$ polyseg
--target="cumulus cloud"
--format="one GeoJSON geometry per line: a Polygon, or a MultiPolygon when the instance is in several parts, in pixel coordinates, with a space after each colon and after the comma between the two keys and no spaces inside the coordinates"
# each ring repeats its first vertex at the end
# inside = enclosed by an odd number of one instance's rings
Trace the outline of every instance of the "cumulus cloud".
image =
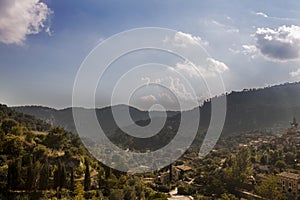
{"type": "Polygon", "coordinates": [[[300,77],[300,69],[297,70],[289,73],[291,77],[300,77]]]}
{"type": "Polygon", "coordinates": [[[178,72],[183,75],[188,77],[191,78],[195,77],[196,78],[200,76],[200,73],[199,72],[191,62],[186,61],[184,62],[180,62],[176,63],[175,67],[169,67],[169,70],[173,70],[178,72]]]}
{"type": "Polygon", "coordinates": [[[169,74],[169,75],[162,78],[155,78],[153,79],[148,77],[141,79],[146,82],[150,79],[152,84],[153,83],[158,86],[157,87],[154,94],[149,95],[140,97],[139,99],[144,103],[150,103],[151,105],[154,103],[164,104],[173,109],[177,108],[178,109],[183,109],[192,108],[198,105],[198,96],[194,95],[190,88],[185,81],[174,74],[169,74]],[[181,102],[183,107],[182,108],[178,107],[180,105],[177,105],[177,100],[181,102]],[[168,87],[168,90],[164,89],[168,87]]]}
{"type": "Polygon", "coordinates": [[[263,28],[258,28],[255,34],[256,42],[256,47],[263,56],[268,59],[276,61],[285,61],[296,60],[300,58],[300,27],[295,25],[289,26],[284,25],[277,29],[263,28]]]}
{"type": "Polygon", "coordinates": [[[20,45],[26,40],[26,36],[32,34],[37,34],[44,30],[50,34],[52,33],[47,25],[47,23],[52,12],[47,5],[39,0],[0,0],[0,42],[7,44],[16,44],[20,45]]]}
{"type": "Polygon", "coordinates": [[[212,58],[207,58],[206,61],[206,65],[200,66],[198,66],[188,61],[183,62],[179,62],[173,67],[169,67],[169,70],[177,71],[179,73],[183,75],[188,78],[198,78],[205,77],[205,78],[209,77],[213,77],[217,75],[225,72],[229,70],[229,67],[224,63],[220,61],[216,60],[212,58]]]}
{"type": "Polygon", "coordinates": [[[197,45],[208,45],[208,42],[204,40],[200,37],[198,36],[194,36],[188,33],[184,33],[179,31],[174,36],[174,38],[171,38],[167,37],[164,41],[164,43],[170,43],[175,46],[180,47],[187,47],[197,45]]]}
{"type": "Polygon", "coordinates": [[[152,77],[142,77],[141,81],[147,84],[153,83],[161,87],[156,88],[155,94],[147,95],[143,95],[138,99],[145,103],[161,103],[165,102],[171,107],[169,108],[176,109],[172,106],[178,106],[177,101],[174,96],[182,103],[183,103],[181,108],[175,107],[181,109],[189,109],[194,107],[198,105],[204,100],[212,96],[207,89],[207,86],[204,80],[211,80],[215,78],[219,74],[223,73],[230,68],[224,63],[213,58],[207,58],[203,65],[195,65],[188,61],[183,62],[179,62],[174,66],[167,68],[167,70],[163,72],[162,78],[152,77]],[[166,92],[164,88],[168,88],[170,93],[166,92]]]}
{"type": "Polygon", "coordinates": [[[212,58],[207,58],[208,70],[208,71],[218,73],[222,73],[230,69],[229,68],[225,63],[224,63],[220,61],[216,60],[212,58]]]}

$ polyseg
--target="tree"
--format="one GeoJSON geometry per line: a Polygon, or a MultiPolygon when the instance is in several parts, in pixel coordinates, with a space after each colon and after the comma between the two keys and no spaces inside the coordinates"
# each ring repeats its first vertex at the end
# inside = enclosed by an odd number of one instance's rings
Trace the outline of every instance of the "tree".
{"type": "Polygon", "coordinates": [[[124,199],[124,195],[123,190],[119,189],[111,189],[110,191],[109,200],[122,200],[124,199]]]}
{"type": "Polygon", "coordinates": [[[65,165],[59,161],[58,165],[54,172],[54,189],[61,191],[61,189],[65,186],[66,178],[66,172],[65,165]]]}
{"type": "Polygon", "coordinates": [[[60,177],[61,175],[60,182],[60,190],[64,187],[65,187],[67,175],[66,169],[64,163],[62,163],[60,167],[61,168],[60,171],[60,177]]]}
{"type": "Polygon", "coordinates": [[[277,162],[276,160],[275,167],[276,167],[280,169],[281,172],[284,168],[286,168],[287,165],[286,164],[283,160],[278,160],[277,162]]]}
{"type": "Polygon", "coordinates": [[[255,190],[257,194],[268,199],[279,200],[284,199],[284,195],[283,194],[278,187],[280,185],[280,181],[279,178],[273,175],[272,175],[267,178],[267,179],[262,181],[260,184],[255,187],[255,190]]]}
{"type": "Polygon", "coordinates": [[[268,159],[267,155],[262,155],[261,159],[260,160],[260,164],[262,165],[266,165],[268,163],[268,159]]]}
{"type": "Polygon", "coordinates": [[[136,198],[136,192],[134,188],[132,187],[131,187],[128,186],[124,188],[124,200],[135,200],[136,198]]]}
{"type": "Polygon", "coordinates": [[[70,190],[73,191],[74,191],[75,187],[74,182],[74,171],[72,167],[71,169],[71,170],[70,174],[71,172],[70,177],[71,175],[70,180],[70,190]]]}
{"type": "Polygon", "coordinates": [[[225,193],[221,195],[221,200],[238,200],[238,199],[235,195],[231,194],[230,194],[225,193]]]}
{"type": "Polygon", "coordinates": [[[90,190],[91,182],[90,174],[89,163],[87,159],[85,159],[85,169],[84,184],[84,190],[86,191],[90,190]]]}
{"type": "Polygon", "coordinates": [[[101,189],[102,188],[104,183],[105,183],[105,171],[101,168],[98,172],[98,188],[101,189]]]}
{"type": "Polygon", "coordinates": [[[55,127],[50,130],[48,135],[46,137],[45,142],[44,140],[45,145],[56,150],[59,150],[63,148],[68,142],[66,137],[68,133],[63,129],[58,127],[55,127]]]}
{"type": "Polygon", "coordinates": [[[235,157],[231,158],[232,159],[232,163],[231,167],[227,168],[224,175],[227,188],[230,191],[234,190],[236,186],[237,187],[245,181],[246,181],[247,177],[251,175],[252,171],[250,159],[250,153],[248,149],[246,148],[242,148],[237,154],[235,157]]]}
{"type": "Polygon", "coordinates": [[[289,152],[285,154],[285,162],[289,164],[294,164],[295,161],[294,161],[296,157],[294,153],[290,152],[289,152]]]}
{"type": "Polygon", "coordinates": [[[19,157],[23,152],[23,142],[20,137],[13,136],[9,137],[11,136],[7,137],[7,141],[4,142],[3,147],[3,154],[13,155],[15,157],[19,157]]]}
{"type": "Polygon", "coordinates": [[[47,190],[49,185],[49,178],[50,176],[49,169],[50,171],[49,167],[48,160],[46,160],[42,167],[41,172],[40,180],[39,184],[39,188],[42,190],[47,190]]]}
{"type": "Polygon", "coordinates": [[[76,199],[81,200],[85,199],[83,198],[84,190],[84,189],[81,183],[80,182],[79,180],[78,182],[76,182],[75,188],[74,192],[76,199]]]}
{"type": "Polygon", "coordinates": [[[21,159],[13,159],[9,164],[8,168],[7,181],[7,187],[8,189],[12,189],[14,190],[19,189],[23,182],[21,175],[21,159]]]}
{"type": "Polygon", "coordinates": [[[157,192],[159,193],[154,193],[150,194],[148,199],[151,200],[167,200],[167,195],[163,193],[157,192]]]}
{"type": "Polygon", "coordinates": [[[7,119],[3,121],[1,125],[1,128],[4,132],[6,134],[10,133],[13,127],[17,126],[18,124],[15,120],[11,119],[7,119]]]}
{"type": "Polygon", "coordinates": [[[14,135],[19,136],[23,134],[23,131],[21,127],[19,126],[13,126],[11,129],[11,133],[14,135]]]}
{"type": "Polygon", "coordinates": [[[33,166],[33,171],[32,175],[33,183],[33,189],[36,190],[38,189],[39,185],[40,178],[41,164],[39,161],[36,161],[33,166]]]}
{"type": "Polygon", "coordinates": [[[33,177],[33,165],[32,158],[30,155],[29,160],[29,164],[27,168],[27,172],[26,183],[26,189],[28,190],[32,190],[34,183],[33,184],[34,180],[32,177],[33,177]]]}

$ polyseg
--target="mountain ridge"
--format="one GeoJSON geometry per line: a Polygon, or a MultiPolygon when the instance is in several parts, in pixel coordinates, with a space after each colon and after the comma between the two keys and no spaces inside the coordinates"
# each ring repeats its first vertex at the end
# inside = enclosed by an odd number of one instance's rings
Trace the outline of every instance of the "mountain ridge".
{"type": "MultiPolygon", "coordinates": [[[[241,91],[233,91],[230,93],[222,94],[227,96],[227,113],[224,127],[223,134],[229,134],[247,131],[270,129],[286,127],[293,116],[300,117],[300,82],[293,83],[287,83],[263,88],[253,89],[245,89],[241,91]]],[[[60,126],[72,132],[76,131],[74,124],[72,113],[72,108],[66,108],[61,110],[57,110],[52,108],[37,106],[23,106],[19,107],[12,107],[17,111],[32,115],[54,125],[60,126]]],[[[97,116],[102,127],[103,124],[105,131],[113,132],[119,128],[113,120],[112,107],[108,106],[103,108],[96,109],[97,116]]],[[[134,122],[149,120],[149,112],[140,110],[134,107],[125,105],[118,105],[114,107],[118,113],[129,108],[130,114],[134,122]]],[[[199,123],[201,129],[206,130],[210,121],[211,99],[207,99],[200,108],[201,120],[199,123]]],[[[167,111],[169,117],[176,118],[180,112],[176,111],[167,111]]],[[[153,111],[158,114],[153,116],[160,117],[160,111],[153,111]]],[[[78,109],[91,110],[93,109],[80,108],[78,109]]],[[[128,126],[131,124],[124,124],[124,126],[128,126]]],[[[217,95],[212,98],[219,98],[217,95]]],[[[191,112],[191,110],[183,112],[191,112]]]]}

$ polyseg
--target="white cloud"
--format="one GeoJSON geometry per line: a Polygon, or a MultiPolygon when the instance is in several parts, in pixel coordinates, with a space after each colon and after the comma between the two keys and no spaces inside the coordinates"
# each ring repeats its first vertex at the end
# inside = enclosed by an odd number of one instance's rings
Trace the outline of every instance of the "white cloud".
{"type": "Polygon", "coordinates": [[[206,65],[200,66],[195,65],[190,62],[186,61],[184,62],[180,62],[175,65],[175,67],[171,67],[168,69],[176,71],[181,74],[185,76],[187,78],[201,78],[202,76],[207,78],[208,77],[213,77],[217,75],[225,72],[229,70],[229,67],[224,63],[220,61],[216,60],[212,58],[207,58],[206,61],[206,65]]]}
{"type": "Polygon", "coordinates": [[[242,45],[244,55],[245,54],[253,54],[257,52],[257,49],[255,45],[242,45]]]}
{"type": "Polygon", "coordinates": [[[258,16],[261,16],[265,18],[268,18],[268,15],[262,12],[261,12],[254,13],[258,16]]]}
{"type": "Polygon", "coordinates": [[[175,67],[170,67],[169,70],[173,70],[179,72],[181,74],[190,78],[196,77],[196,78],[200,76],[199,70],[198,72],[196,67],[195,69],[195,66],[191,63],[187,61],[185,62],[180,62],[176,63],[175,67]]]}
{"type": "Polygon", "coordinates": [[[297,22],[299,20],[295,18],[288,18],[282,17],[270,16],[263,12],[251,12],[252,14],[257,16],[270,19],[274,20],[283,21],[293,21],[297,22]]]}
{"type": "Polygon", "coordinates": [[[228,70],[229,70],[229,67],[224,63],[219,61],[212,58],[207,58],[208,70],[209,71],[215,73],[223,73],[228,70]]]}
{"type": "Polygon", "coordinates": [[[157,100],[155,96],[153,95],[146,95],[148,96],[144,96],[140,97],[141,100],[149,102],[156,102],[157,100]]]}
{"type": "Polygon", "coordinates": [[[194,36],[190,34],[181,32],[179,30],[174,36],[174,38],[170,38],[168,36],[164,41],[164,43],[170,43],[175,46],[179,47],[183,47],[185,48],[190,46],[199,45],[204,45],[204,46],[208,45],[208,42],[204,40],[200,37],[198,36],[194,36]]]}
{"type": "Polygon", "coordinates": [[[300,69],[297,70],[289,73],[291,77],[300,77],[300,69]]]}
{"type": "Polygon", "coordinates": [[[211,23],[216,26],[224,30],[228,33],[239,33],[239,29],[236,28],[228,25],[223,24],[215,20],[212,20],[211,23]]]}
{"type": "Polygon", "coordinates": [[[300,27],[295,25],[289,26],[284,25],[277,29],[263,28],[258,28],[255,34],[256,42],[256,47],[263,56],[268,59],[276,61],[285,61],[296,60],[300,58],[300,27]]]}
{"type": "Polygon", "coordinates": [[[197,97],[194,96],[190,90],[186,88],[186,83],[180,78],[174,74],[169,74],[169,75],[162,78],[158,78],[152,79],[148,77],[144,77],[142,80],[147,82],[148,85],[148,80],[151,80],[151,83],[158,85],[156,90],[157,94],[153,95],[143,96],[140,99],[144,101],[155,103],[163,102],[167,102],[172,104],[176,103],[176,99],[172,98],[173,94],[179,101],[187,103],[185,104],[188,105],[192,105],[192,107],[196,105],[195,102],[197,98],[197,97]],[[165,91],[164,87],[168,88],[169,92],[165,91]]]}
{"type": "Polygon", "coordinates": [[[199,103],[208,98],[212,96],[207,89],[206,80],[212,80],[219,74],[223,73],[229,69],[227,65],[219,61],[212,58],[207,58],[202,66],[193,65],[192,63],[187,61],[178,63],[174,66],[169,68],[161,74],[162,76],[161,78],[153,77],[142,77],[140,80],[148,85],[152,83],[158,86],[157,90],[155,90],[157,93],[141,97],[140,99],[144,103],[159,103],[163,102],[167,103],[173,108],[172,106],[178,106],[176,102],[176,97],[182,104],[183,102],[182,108],[177,109],[189,109],[199,105],[199,103]],[[169,92],[166,92],[164,88],[168,88],[169,92]]]}
{"type": "Polygon", "coordinates": [[[26,40],[26,35],[37,34],[44,30],[49,34],[51,34],[51,31],[49,27],[47,27],[46,23],[52,11],[48,8],[46,4],[37,0],[0,0],[0,42],[7,44],[12,44],[14,43],[20,45],[26,40]]]}

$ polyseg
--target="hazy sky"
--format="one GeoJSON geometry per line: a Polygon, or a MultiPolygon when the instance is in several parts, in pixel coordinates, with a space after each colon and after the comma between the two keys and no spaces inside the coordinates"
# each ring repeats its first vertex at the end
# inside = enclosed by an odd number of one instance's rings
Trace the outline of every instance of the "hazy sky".
{"type": "MultiPolygon", "coordinates": [[[[11,105],[28,105],[36,104],[59,108],[68,107],[72,105],[72,90],[76,74],[83,60],[96,45],[113,35],[129,29],[144,27],[160,27],[172,29],[177,31],[173,38],[169,38],[170,43],[180,42],[180,48],[190,49],[194,44],[200,44],[205,47],[209,55],[208,62],[208,68],[200,69],[204,77],[210,77],[217,73],[221,74],[226,91],[239,90],[246,88],[261,87],[286,82],[299,81],[300,75],[300,1],[292,0],[204,0],[193,0],[189,1],[177,0],[154,0],[150,1],[132,0],[87,0],[83,1],[75,0],[0,0],[0,103],[11,105]]],[[[191,83],[196,78],[188,63],[176,59],[162,53],[150,52],[139,52],[133,56],[119,60],[108,72],[100,84],[96,99],[104,105],[109,103],[109,96],[106,92],[110,89],[123,73],[129,70],[130,66],[150,62],[162,62],[171,66],[180,73],[184,73],[191,83]]],[[[190,93],[184,84],[169,72],[165,74],[150,65],[141,72],[141,81],[160,83],[164,82],[177,95],[189,104],[190,93]],[[151,73],[164,74],[163,78],[157,77],[151,73]]],[[[137,100],[131,101],[140,107],[147,107],[154,102],[172,100],[172,94],[168,95],[154,86],[145,92],[136,93],[137,100]]],[[[204,91],[199,91],[196,95],[197,101],[208,97],[204,91]]],[[[121,91],[118,98],[123,99],[121,91]]]]}

